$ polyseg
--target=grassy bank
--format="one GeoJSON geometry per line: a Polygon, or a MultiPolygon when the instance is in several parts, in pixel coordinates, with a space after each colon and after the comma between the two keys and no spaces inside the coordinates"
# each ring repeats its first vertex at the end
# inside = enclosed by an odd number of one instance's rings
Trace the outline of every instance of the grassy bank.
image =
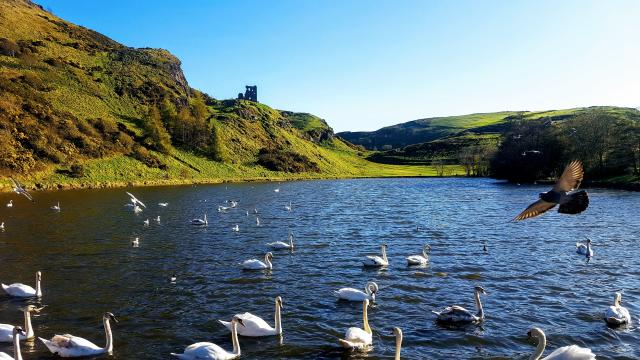
{"type": "MultiPolygon", "coordinates": [[[[83,163],[83,175],[79,177],[72,176],[68,168],[61,166],[54,166],[28,177],[17,177],[28,189],[48,190],[61,189],[173,185],[232,182],[267,181],[279,181],[313,179],[395,177],[429,177],[436,176],[436,169],[430,166],[389,165],[370,162],[363,158],[357,157],[348,151],[322,149],[328,154],[322,154],[326,161],[321,172],[289,173],[269,170],[252,164],[233,164],[216,162],[183,150],[175,150],[169,155],[153,153],[168,165],[166,169],[152,168],[129,156],[119,155],[104,159],[90,160],[83,163]]],[[[0,182],[0,191],[11,191],[9,178],[2,178],[0,182]]],[[[451,165],[448,173],[455,175],[463,175],[463,168],[451,165]]]]}

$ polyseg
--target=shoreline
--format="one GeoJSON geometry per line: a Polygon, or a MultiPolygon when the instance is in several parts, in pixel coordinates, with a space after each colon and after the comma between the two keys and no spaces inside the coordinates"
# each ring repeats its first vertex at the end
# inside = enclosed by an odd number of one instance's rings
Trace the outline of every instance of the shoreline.
{"type": "MultiPolygon", "coordinates": [[[[137,181],[133,180],[102,182],[76,182],[62,183],[58,182],[46,183],[36,182],[24,184],[26,189],[32,191],[58,191],[88,189],[101,189],[139,187],[153,187],[199,185],[208,185],[228,183],[260,183],[323,180],[356,179],[385,179],[418,178],[467,178],[466,176],[458,175],[441,176],[433,175],[380,175],[370,176],[366,175],[346,176],[332,176],[297,176],[230,178],[192,179],[171,179],[143,180],[137,181]]],[[[640,182],[626,183],[597,180],[583,183],[583,187],[591,187],[621,190],[636,192],[640,192],[640,182]]],[[[0,193],[9,193],[13,191],[7,177],[1,179],[0,188],[0,193]]],[[[553,181],[538,180],[538,184],[552,184],[553,181]]],[[[500,181],[500,179],[488,177],[477,177],[484,178],[500,181]]],[[[502,180],[509,184],[509,181],[502,180]]]]}

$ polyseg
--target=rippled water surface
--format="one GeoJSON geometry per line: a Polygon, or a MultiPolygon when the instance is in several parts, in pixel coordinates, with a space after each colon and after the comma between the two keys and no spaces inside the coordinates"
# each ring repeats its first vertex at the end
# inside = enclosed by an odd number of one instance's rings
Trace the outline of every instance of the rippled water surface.
{"type": "MultiPolygon", "coordinates": [[[[550,350],[573,343],[592,348],[600,359],[640,359],[640,333],[636,327],[640,310],[640,193],[590,188],[591,207],[580,216],[561,216],[555,212],[523,223],[509,223],[544,187],[507,185],[486,179],[374,179],[129,189],[148,205],[146,211],[135,216],[125,204],[129,200],[123,189],[37,193],[35,205],[13,194],[0,194],[0,220],[5,222],[6,231],[0,233],[0,282],[33,284],[35,270],[43,270],[44,310],[33,319],[36,335],[48,338],[57,333],[71,333],[104,345],[101,314],[110,310],[122,320],[114,326],[115,350],[112,359],[165,359],[196,341],[211,341],[231,350],[230,337],[216,319],[228,319],[235,313],[249,311],[273,322],[274,296],[284,297],[282,344],[277,338],[240,339],[244,359],[325,359],[348,358],[391,359],[395,342],[390,329],[397,325],[404,330],[403,359],[526,359],[536,346],[526,338],[528,329],[537,325],[546,331],[550,350]],[[333,291],[346,286],[361,288],[371,279],[380,285],[377,301],[369,313],[375,345],[367,354],[351,354],[339,348],[337,340],[349,326],[362,326],[361,304],[336,302],[333,291]],[[472,290],[479,283],[490,293],[483,300],[487,319],[483,325],[452,329],[435,324],[431,311],[454,303],[473,308],[472,290]],[[268,241],[286,240],[289,230],[296,236],[296,252],[276,252],[273,272],[242,272],[237,264],[249,258],[262,258],[268,241]],[[600,316],[613,299],[613,292],[620,290],[636,324],[626,329],[607,329],[600,316]],[[365,270],[360,263],[366,255],[378,253],[382,242],[389,244],[390,267],[383,270],[365,270]],[[407,268],[405,256],[420,253],[423,243],[432,245],[431,262],[427,268],[407,268]],[[587,236],[592,237],[596,256],[589,263],[575,253],[575,243],[587,236]],[[211,222],[207,228],[192,227],[188,221],[206,212],[211,222]],[[239,207],[224,214],[215,210],[228,199],[239,199],[239,207]],[[49,207],[59,200],[63,211],[55,213],[49,207]],[[132,248],[129,241],[139,235],[140,248],[132,248]],[[174,271],[179,279],[174,285],[167,280],[174,271]],[[259,211],[261,226],[257,227],[253,208],[259,211]],[[8,209],[3,204],[14,198],[15,207],[8,209]],[[292,200],[293,212],[283,208],[292,200]],[[169,202],[168,208],[159,207],[157,202],[169,202]],[[142,226],[146,218],[152,219],[149,227],[142,226]],[[481,252],[486,242],[489,254],[481,252]],[[237,224],[240,232],[230,230],[237,224]],[[162,223],[152,220],[159,215],[162,223]]],[[[22,315],[17,309],[25,304],[0,295],[0,323],[21,323],[22,315]]],[[[24,360],[54,358],[40,342],[23,345],[24,360]]],[[[0,350],[12,353],[11,345],[2,344],[0,350]]]]}

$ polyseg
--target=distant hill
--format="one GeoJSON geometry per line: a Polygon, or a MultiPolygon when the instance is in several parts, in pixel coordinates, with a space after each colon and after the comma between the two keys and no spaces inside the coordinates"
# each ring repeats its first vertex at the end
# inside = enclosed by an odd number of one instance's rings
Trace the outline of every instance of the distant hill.
{"type": "Polygon", "coordinates": [[[382,128],[371,132],[341,132],[337,135],[354,144],[361,145],[370,150],[384,150],[397,149],[412,145],[424,143],[459,135],[480,134],[497,134],[504,130],[510,120],[519,119],[532,120],[544,118],[553,121],[565,120],[586,112],[595,111],[605,111],[623,116],[636,117],[640,115],[638,109],[602,106],[598,107],[580,108],[531,112],[527,111],[509,111],[490,113],[481,113],[457,116],[439,117],[420,119],[382,128]]]}
{"type": "Polygon", "coordinates": [[[381,166],[367,161],[363,151],[336,137],[325,121],[311,114],[276,110],[264,104],[243,100],[219,100],[190,87],[181,69],[180,60],[166,50],[124,46],[95,31],[67,22],[28,0],[1,0],[0,5],[0,148],[0,177],[15,176],[36,187],[69,186],[90,186],[135,183],[173,183],[252,179],[403,175],[425,175],[428,170],[381,166]]]}

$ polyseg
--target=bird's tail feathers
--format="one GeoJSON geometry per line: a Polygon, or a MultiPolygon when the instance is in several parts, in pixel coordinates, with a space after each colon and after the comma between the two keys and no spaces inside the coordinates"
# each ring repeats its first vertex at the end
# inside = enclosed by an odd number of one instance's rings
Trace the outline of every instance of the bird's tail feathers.
{"type": "Polygon", "coordinates": [[[578,214],[586,210],[589,205],[589,198],[587,193],[584,189],[576,192],[568,194],[569,199],[561,204],[558,211],[559,213],[568,214],[578,214]]]}

